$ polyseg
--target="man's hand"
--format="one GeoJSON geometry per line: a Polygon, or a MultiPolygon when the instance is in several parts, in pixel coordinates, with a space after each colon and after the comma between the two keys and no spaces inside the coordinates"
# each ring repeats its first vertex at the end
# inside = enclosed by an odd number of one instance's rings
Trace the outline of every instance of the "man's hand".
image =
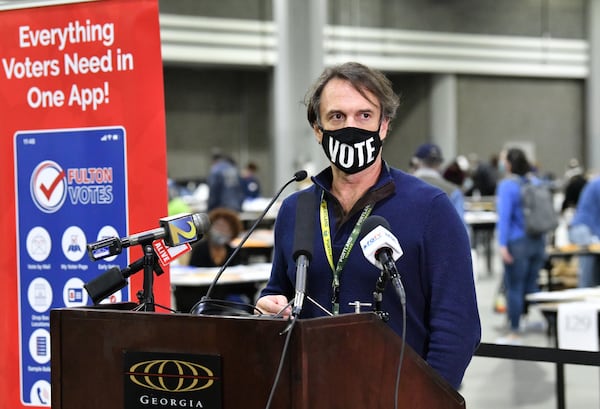
{"type": "Polygon", "coordinates": [[[288,298],[282,295],[268,295],[262,297],[258,300],[256,304],[256,308],[264,314],[270,314],[274,315],[278,314],[282,317],[288,319],[291,313],[291,308],[288,304],[288,298]]]}

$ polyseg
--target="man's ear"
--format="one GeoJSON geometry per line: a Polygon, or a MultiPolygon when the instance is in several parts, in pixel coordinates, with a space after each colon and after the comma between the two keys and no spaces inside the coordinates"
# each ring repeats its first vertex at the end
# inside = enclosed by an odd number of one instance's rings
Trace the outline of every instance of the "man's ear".
{"type": "Polygon", "coordinates": [[[383,142],[387,136],[389,128],[390,119],[388,118],[384,118],[381,123],[379,133],[381,141],[383,142]]]}
{"type": "Polygon", "coordinates": [[[323,137],[323,133],[322,131],[317,124],[314,124],[313,127],[313,131],[315,135],[316,139],[319,144],[321,144],[323,137]]]}

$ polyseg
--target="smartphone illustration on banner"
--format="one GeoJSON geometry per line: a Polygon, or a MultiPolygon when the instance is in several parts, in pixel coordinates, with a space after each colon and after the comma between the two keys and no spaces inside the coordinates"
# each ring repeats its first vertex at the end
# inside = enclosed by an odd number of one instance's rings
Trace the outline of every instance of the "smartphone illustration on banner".
{"type": "MultiPolygon", "coordinates": [[[[122,126],[108,127],[67,129],[16,132],[14,138],[17,240],[19,308],[21,395],[22,404],[50,406],[50,361],[49,318],[51,309],[92,305],[83,285],[112,267],[128,265],[126,252],[94,263],[87,255],[86,244],[108,236],[126,235],[128,217],[126,145],[126,132],[122,126]]],[[[128,297],[126,287],[112,297],[113,301],[126,301],[128,297]]]]}

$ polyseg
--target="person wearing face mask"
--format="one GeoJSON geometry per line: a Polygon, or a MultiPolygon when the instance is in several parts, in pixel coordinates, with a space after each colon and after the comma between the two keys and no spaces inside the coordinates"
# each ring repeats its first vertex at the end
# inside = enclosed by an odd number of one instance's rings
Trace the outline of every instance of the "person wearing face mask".
{"type": "MultiPolygon", "coordinates": [[[[209,217],[211,225],[209,232],[204,238],[193,245],[189,262],[189,266],[202,267],[220,267],[230,256],[234,250],[229,243],[242,232],[242,224],[237,213],[229,209],[223,208],[216,208],[209,212],[209,217]]],[[[239,256],[232,260],[231,265],[240,264],[239,256]]]]}
{"type": "MultiPolygon", "coordinates": [[[[205,268],[216,268],[221,267],[234,251],[229,243],[240,234],[243,228],[241,220],[236,212],[226,208],[215,208],[208,213],[211,225],[208,233],[203,238],[192,245],[192,250],[178,259],[182,265],[205,268]]],[[[213,292],[211,298],[233,301],[250,303],[256,291],[255,287],[242,284],[218,286],[213,292]]],[[[173,287],[173,293],[178,311],[188,312],[205,293],[208,287],[179,285],[173,287]]],[[[231,261],[230,266],[241,264],[241,258],[237,254],[231,261]]]]}
{"type": "MultiPolygon", "coordinates": [[[[418,147],[414,155],[417,168],[413,174],[426,182],[436,186],[445,191],[464,224],[464,215],[465,211],[464,204],[464,196],[460,187],[444,178],[441,172],[441,165],[443,162],[443,156],[440,148],[437,144],[429,143],[425,143],[418,147]]],[[[465,228],[469,227],[465,223],[465,228]]]]}
{"type": "MultiPolygon", "coordinates": [[[[392,285],[387,285],[383,293],[381,309],[389,314],[388,325],[396,332],[444,378],[455,388],[459,387],[465,371],[480,341],[481,330],[474,284],[469,238],[460,218],[444,191],[421,180],[388,165],[383,158],[382,150],[399,103],[390,81],[380,72],[358,63],[351,62],[326,68],[306,96],[307,120],[331,165],[312,178],[313,184],[302,191],[315,195],[315,211],[305,216],[314,218],[315,225],[312,258],[307,270],[306,294],[311,300],[305,302],[299,318],[324,316],[321,306],[333,314],[354,313],[354,302],[373,303],[373,291],[381,271],[366,259],[359,245],[355,245],[363,222],[371,215],[385,217],[404,254],[395,262],[405,288],[407,313],[406,332],[402,332],[402,304],[392,285]]],[[[276,221],[272,273],[255,306],[265,314],[281,313],[288,318],[292,311],[287,303],[294,297],[296,268],[293,253],[296,208],[300,192],[295,192],[282,202],[276,221]]]]}

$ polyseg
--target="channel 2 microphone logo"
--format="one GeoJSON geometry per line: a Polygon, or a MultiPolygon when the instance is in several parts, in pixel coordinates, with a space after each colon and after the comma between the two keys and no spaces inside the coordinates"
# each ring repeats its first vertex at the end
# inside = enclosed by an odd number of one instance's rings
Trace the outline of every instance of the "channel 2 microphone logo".
{"type": "Polygon", "coordinates": [[[30,189],[32,198],[35,204],[42,212],[49,213],[53,213],[57,211],[61,208],[65,201],[67,193],[67,184],[64,170],[54,161],[47,160],[40,163],[33,171],[30,182],[30,189]]]}
{"type": "Polygon", "coordinates": [[[196,241],[198,233],[196,227],[193,215],[189,214],[180,214],[169,217],[162,218],[160,221],[160,226],[168,232],[165,242],[167,246],[172,247],[196,241]]]}

